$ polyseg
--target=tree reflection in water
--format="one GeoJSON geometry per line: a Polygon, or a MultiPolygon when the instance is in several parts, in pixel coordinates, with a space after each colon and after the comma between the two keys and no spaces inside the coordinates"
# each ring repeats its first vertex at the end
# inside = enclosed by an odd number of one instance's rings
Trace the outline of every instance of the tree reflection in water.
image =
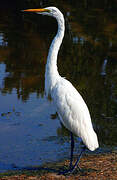
{"type": "MultiPolygon", "coordinates": [[[[87,0],[80,3],[77,1],[67,2],[60,0],[53,4],[58,7],[64,12],[66,19],[66,34],[59,54],[58,65],[60,74],[70,80],[82,95],[88,105],[92,118],[93,123],[99,137],[100,147],[113,148],[117,147],[117,143],[116,139],[117,135],[117,122],[116,124],[117,116],[117,65],[117,24],[116,3],[114,6],[114,1],[110,2],[111,1],[90,1],[90,5],[87,0]]],[[[47,54],[50,43],[55,34],[57,27],[56,21],[50,18],[37,16],[34,14],[24,15],[18,11],[13,11],[11,10],[7,11],[1,8],[0,15],[0,88],[1,96],[11,93],[11,98],[13,90],[15,89],[17,93],[17,97],[24,102],[29,102],[31,94],[36,93],[39,101],[41,101],[39,97],[44,98],[44,74],[47,54]]],[[[68,136],[68,132],[60,126],[56,130],[57,136],[61,138],[61,134],[64,134],[64,138],[68,136]]],[[[30,0],[29,6],[34,8],[34,4],[30,0]]],[[[41,1],[35,1],[39,7],[41,1]]],[[[48,2],[43,2],[47,7],[48,2]]],[[[47,124],[51,122],[49,118],[47,124]]],[[[23,5],[19,6],[24,9],[23,5]]],[[[57,141],[56,137],[53,141],[57,141]]],[[[59,141],[60,144],[64,142],[59,141]]],[[[44,117],[44,110],[43,115],[44,117]]],[[[50,2],[53,5],[51,1],[50,2]]]]}

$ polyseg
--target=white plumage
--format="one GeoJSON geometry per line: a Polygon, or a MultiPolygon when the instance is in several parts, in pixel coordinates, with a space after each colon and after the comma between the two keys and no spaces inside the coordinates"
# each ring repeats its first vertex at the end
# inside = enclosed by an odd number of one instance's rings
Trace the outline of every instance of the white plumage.
{"type": "Polygon", "coordinates": [[[57,111],[60,118],[60,119],[65,127],[74,134],[82,138],[84,144],[92,151],[93,151],[98,147],[98,143],[97,136],[93,129],[89,112],[87,107],[82,97],[72,85],[70,82],[65,79],[60,77],[56,83],[54,87],[51,92],[51,95],[55,105],[56,105],[57,111]]]}
{"type": "MultiPolygon", "coordinates": [[[[64,36],[65,27],[63,14],[55,7],[46,7],[48,8],[40,9],[31,9],[25,10],[23,11],[32,12],[36,12],[37,14],[41,14],[50,16],[55,17],[58,23],[58,31],[56,35],[51,44],[48,55],[46,67],[45,78],[45,92],[47,97],[50,95],[52,99],[57,111],[61,121],[66,128],[72,133],[82,138],[83,143],[84,143],[89,150],[93,151],[97,148],[99,147],[97,136],[92,126],[92,124],[89,111],[86,104],[81,96],[71,83],[67,80],[61,77],[58,72],[57,67],[57,58],[58,52],[64,36]]],[[[73,170],[77,165],[84,150],[81,153],[74,166],[72,166],[74,142],[73,137],[71,133],[71,154],[70,167],[68,171],[66,172],[72,172],[73,170]]]]}
{"type": "Polygon", "coordinates": [[[56,18],[58,23],[58,30],[57,34],[52,42],[51,46],[50,47],[48,56],[47,60],[45,78],[45,91],[47,96],[51,95],[52,98],[56,107],[60,119],[65,127],[70,131],[76,135],[82,138],[84,144],[92,151],[99,147],[98,143],[97,136],[93,129],[90,116],[89,111],[86,104],[81,96],[71,83],[67,80],[61,77],[58,72],[57,67],[57,57],[58,51],[62,41],[64,34],[64,18],[62,14],[57,8],[53,7],[46,8],[50,10],[50,16],[52,16],[56,18]]]}

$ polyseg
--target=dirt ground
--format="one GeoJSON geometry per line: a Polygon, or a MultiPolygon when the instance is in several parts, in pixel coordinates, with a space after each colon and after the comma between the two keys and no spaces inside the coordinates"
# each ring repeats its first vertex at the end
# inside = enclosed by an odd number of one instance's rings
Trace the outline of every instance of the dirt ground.
{"type": "MultiPolygon", "coordinates": [[[[106,153],[108,154],[88,155],[84,155],[80,161],[79,165],[82,170],[83,171],[80,171],[76,169],[73,174],[63,175],[59,175],[56,173],[46,171],[40,170],[42,171],[27,171],[11,172],[3,174],[0,175],[0,180],[66,180],[64,179],[71,180],[77,180],[75,179],[82,180],[117,180],[117,153],[106,153]]],[[[51,168],[58,169],[63,168],[67,168],[69,164],[69,162],[67,159],[66,161],[53,164],[52,166],[51,164],[51,168]]]]}

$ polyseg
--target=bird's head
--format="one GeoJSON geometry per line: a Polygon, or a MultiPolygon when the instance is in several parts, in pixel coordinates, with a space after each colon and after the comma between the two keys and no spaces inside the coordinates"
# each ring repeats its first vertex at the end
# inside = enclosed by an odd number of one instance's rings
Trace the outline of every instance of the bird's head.
{"type": "Polygon", "coordinates": [[[48,8],[36,9],[27,9],[22,11],[27,12],[33,12],[39,14],[51,16],[57,18],[57,16],[58,16],[62,13],[59,11],[60,10],[55,7],[46,7],[48,8]]]}

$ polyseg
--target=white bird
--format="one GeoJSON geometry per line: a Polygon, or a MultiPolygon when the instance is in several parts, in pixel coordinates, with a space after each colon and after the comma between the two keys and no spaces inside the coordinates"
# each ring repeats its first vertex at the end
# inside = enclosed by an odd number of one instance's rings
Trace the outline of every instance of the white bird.
{"type": "Polygon", "coordinates": [[[87,106],[83,99],[79,93],[69,81],[60,76],[58,71],[57,68],[57,58],[58,52],[64,36],[65,27],[64,23],[64,19],[63,15],[60,11],[60,10],[55,7],[46,7],[48,8],[38,9],[28,9],[23,11],[28,12],[36,12],[37,14],[41,14],[50,16],[55,17],[58,23],[58,31],[51,44],[48,55],[47,60],[45,75],[45,92],[47,97],[51,96],[52,99],[57,111],[59,117],[64,126],[71,132],[71,155],[70,166],[67,172],[72,172],[78,163],[83,151],[86,149],[84,147],[74,166],[72,164],[73,155],[74,143],[73,134],[81,138],[83,142],[88,149],[92,151],[99,147],[97,136],[93,128],[89,111],[87,106]]]}

